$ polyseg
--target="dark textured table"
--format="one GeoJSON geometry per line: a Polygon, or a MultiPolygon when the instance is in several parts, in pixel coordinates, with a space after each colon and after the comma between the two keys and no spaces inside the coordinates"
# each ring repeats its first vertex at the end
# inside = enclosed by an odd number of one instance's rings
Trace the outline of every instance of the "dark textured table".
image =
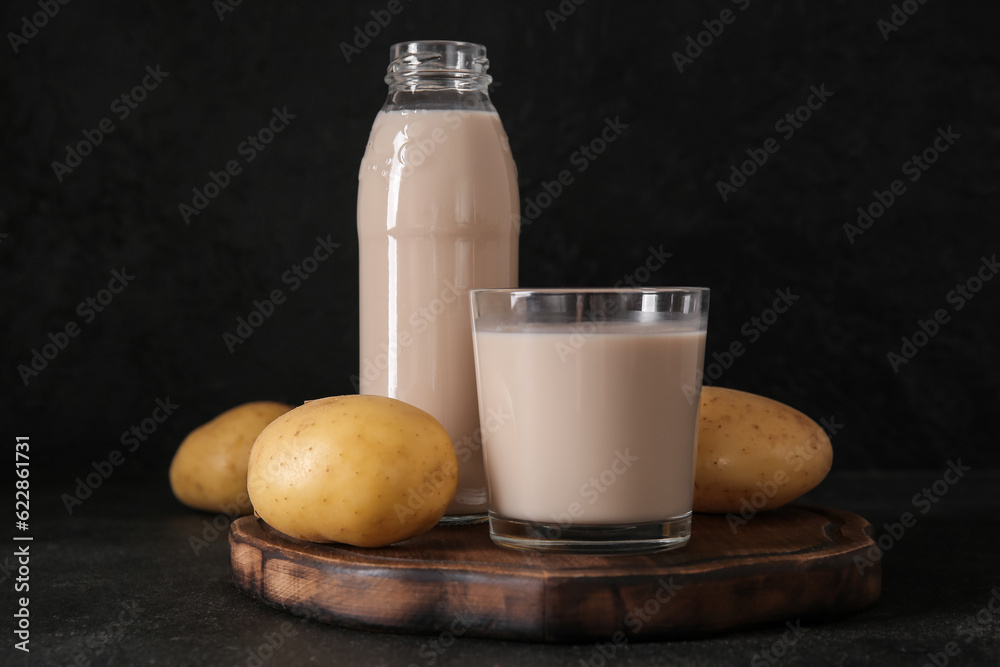
{"type": "Polygon", "coordinates": [[[14,649],[17,636],[5,631],[2,665],[332,665],[385,667],[419,665],[529,666],[534,665],[753,665],[1000,665],[1000,471],[950,472],[945,462],[939,470],[892,474],[835,473],[806,499],[858,513],[872,521],[883,548],[883,594],[878,604],[857,614],[837,619],[789,618],[787,622],[730,632],[716,637],[657,643],[546,645],[463,638],[461,628],[435,636],[383,634],[344,629],[297,618],[264,605],[236,590],[230,579],[226,519],[185,509],[171,497],[165,476],[126,479],[114,474],[69,514],[62,495],[74,492],[73,476],[39,471],[34,476],[30,542],[12,542],[0,555],[6,602],[2,611],[8,627],[23,595],[29,596],[30,654],[14,649]],[[29,543],[28,592],[14,593],[19,575],[14,550],[29,543]]]}

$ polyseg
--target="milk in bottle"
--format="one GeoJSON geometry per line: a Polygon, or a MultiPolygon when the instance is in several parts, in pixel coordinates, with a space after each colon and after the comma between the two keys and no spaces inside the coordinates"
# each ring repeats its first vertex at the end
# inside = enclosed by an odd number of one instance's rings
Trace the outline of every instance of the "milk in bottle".
{"type": "Polygon", "coordinates": [[[360,170],[357,215],[360,255],[360,392],[394,397],[427,411],[442,423],[454,442],[459,465],[459,487],[443,521],[466,522],[484,518],[487,503],[472,340],[469,289],[516,286],[519,215],[516,173],[505,131],[489,97],[486,50],[479,45],[461,42],[423,41],[393,45],[386,80],[389,86],[388,100],[375,119],[360,170]]]}

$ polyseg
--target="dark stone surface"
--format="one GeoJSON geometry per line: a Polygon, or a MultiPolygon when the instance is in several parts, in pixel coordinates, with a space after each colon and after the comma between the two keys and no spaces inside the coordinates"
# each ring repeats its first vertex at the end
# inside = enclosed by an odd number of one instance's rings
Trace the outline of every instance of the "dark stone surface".
{"type": "MultiPolygon", "coordinates": [[[[877,21],[890,18],[892,3],[733,2],[583,3],[562,21],[549,23],[560,3],[410,2],[348,62],[341,50],[387,3],[308,5],[242,3],[220,17],[212,2],[67,4],[15,53],[8,37],[0,54],[0,234],[0,312],[0,422],[47,440],[38,460],[86,469],[167,396],[182,407],[129,460],[132,467],[161,471],[183,434],[232,405],[259,398],[292,401],[354,391],[350,378],[357,368],[356,177],[368,130],[384,96],[383,73],[390,43],[411,38],[462,38],[487,44],[496,81],[494,99],[506,125],[517,162],[523,204],[546,204],[544,185],[570,169],[575,180],[522,231],[522,285],[606,285],[636,275],[652,246],[674,254],[647,284],[699,284],[713,288],[708,363],[738,342],[747,350],[726,369],[708,367],[718,384],[763,393],[839,423],[837,467],[848,469],[932,468],[954,455],[1000,467],[1000,452],[988,438],[1000,392],[992,328],[999,319],[996,282],[989,282],[961,310],[946,297],[999,249],[996,227],[1000,98],[994,29],[1000,6],[982,2],[929,2],[884,40],[877,21]],[[245,160],[237,146],[268,121],[275,106],[296,117],[188,226],[177,209],[230,160],[245,160]],[[232,354],[221,337],[275,288],[288,300],[232,354]],[[843,228],[897,178],[908,190],[852,244],[843,228]],[[896,373],[886,357],[940,308],[951,319],[896,373]],[[107,116],[116,128],[61,182],[51,166],[107,116]],[[81,331],[26,387],[16,370],[71,321],[81,331]],[[771,137],[781,148],[724,202],[716,184],[771,137]],[[313,250],[319,235],[342,246],[294,292],[281,275],[313,250]],[[949,126],[962,137],[914,183],[901,168],[949,126]],[[681,73],[673,58],[726,8],[735,18],[681,73]],[[169,73],[125,119],[111,101],[143,81],[147,65],[169,73]],[[136,278],[93,319],[77,305],[98,293],[121,266],[136,278]],[[572,154],[598,136],[609,117],[629,127],[583,170],[572,154]],[[793,135],[777,123],[807,101],[813,86],[833,93],[793,135]],[[800,298],[765,331],[753,324],[786,288],[800,298]]],[[[12,32],[39,9],[34,0],[15,0],[0,7],[0,25],[12,32]]]]}
{"type": "MultiPolygon", "coordinates": [[[[279,645],[261,664],[407,667],[411,665],[574,666],[585,664],[630,667],[661,665],[921,665],[953,641],[960,652],[950,665],[995,665],[1000,651],[1000,579],[995,564],[1000,546],[1000,501],[996,493],[1000,473],[974,470],[946,488],[935,504],[913,499],[944,478],[943,469],[912,474],[836,473],[809,496],[809,501],[854,511],[871,520],[884,545],[882,598],[875,606],[854,615],[835,619],[794,618],[787,621],[806,630],[794,644],[780,644],[787,627],[780,623],[694,640],[624,645],[603,664],[595,644],[552,646],[456,637],[386,634],[349,630],[296,618],[246,597],[231,584],[225,530],[213,539],[213,516],[186,509],[172,498],[163,475],[152,480],[114,475],[69,516],[58,497],[68,486],[54,476],[37,476],[37,501],[31,525],[30,598],[31,656],[18,655],[7,640],[0,652],[6,665],[71,665],[80,656],[96,665],[258,665],[250,657],[264,646],[279,645]],[[909,527],[888,532],[883,524],[899,522],[905,511],[916,517],[909,527]],[[770,663],[762,652],[776,645],[784,655],[770,663]]],[[[16,609],[7,595],[2,612],[7,619],[16,609]]],[[[5,589],[16,575],[6,575],[5,589]]]]}

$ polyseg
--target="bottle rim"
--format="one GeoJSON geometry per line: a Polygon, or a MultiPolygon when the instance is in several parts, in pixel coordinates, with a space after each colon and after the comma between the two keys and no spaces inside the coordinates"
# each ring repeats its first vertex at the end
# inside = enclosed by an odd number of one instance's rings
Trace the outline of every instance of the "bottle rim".
{"type": "Polygon", "coordinates": [[[415,40],[393,44],[390,48],[390,62],[386,71],[386,82],[391,83],[401,78],[414,75],[426,76],[471,77],[482,79],[488,84],[493,79],[486,73],[489,66],[486,47],[473,42],[446,40],[415,40]]]}

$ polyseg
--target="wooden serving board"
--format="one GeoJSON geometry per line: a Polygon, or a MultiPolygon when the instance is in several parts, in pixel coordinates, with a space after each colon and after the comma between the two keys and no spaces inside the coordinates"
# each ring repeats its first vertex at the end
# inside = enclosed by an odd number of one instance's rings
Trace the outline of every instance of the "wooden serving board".
{"type": "Polygon", "coordinates": [[[443,633],[545,642],[563,642],[607,639],[626,641],[697,636],[753,624],[792,621],[808,616],[845,614],[875,603],[881,592],[880,560],[868,521],[856,515],[830,508],[794,505],[753,517],[735,533],[722,515],[694,515],[691,542],[682,549],[651,554],[614,556],[543,554],[499,548],[490,541],[486,524],[435,528],[425,534],[390,547],[371,549],[301,542],[281,535],[253,516],[235,520],[230,531],[231,560],[235,584],[249,594],[273,606],[320,621],[361,629],[433,634],[443,633]],[[864,559],[864,568],[855,565],[855,555],[864,559]]]}

